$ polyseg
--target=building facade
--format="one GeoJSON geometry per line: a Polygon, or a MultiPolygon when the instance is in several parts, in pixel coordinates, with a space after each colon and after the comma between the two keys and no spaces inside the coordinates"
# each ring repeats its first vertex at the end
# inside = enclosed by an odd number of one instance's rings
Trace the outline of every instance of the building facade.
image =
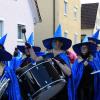
{"type": "Polygon", "coordinates": [[[34,31],[33,29],[34,27],[34,23],[40,22],[41,18],[40,20],[39,12],[37,11],[39,11],[36,4],[36,1],[32,0],[0,0],[0,36],[2,36],[7,33],[7,38],[5,43],[5,47],[9,52],[13,53],[14,49],[17,45],[21,45],[24,44],[24,37],[22,33],[22,28],[26,28],[26,34],[27,38],[28,38],[30,34],[34,31]]]}
{"type": "Polygon", "coordinates": [[[90,36],[94,33],[99,29],[100,29],[100,7],[99,3],[90,3],[86,4],[82,4],[81,9],[81,28],[82,38],[84,38],[84,36],[87,36],[85,35],[90,36]]]}
{"type": "Polygon", "coordinates": [[[80,0],[37,0],[40,10],[42,19],[42,23],[37,24],[37,26],[35,28],[35,44],[40,46],[44,49],[43,45],[42,44],[42,40],[49,37],[52,37],[58,25],[61,24],[62,28],[62,32],[64,37],[69,38],[72,40],[73,44],[75,44],[79,42],[80,42],[81,30],[81,9],[80,0]]]}

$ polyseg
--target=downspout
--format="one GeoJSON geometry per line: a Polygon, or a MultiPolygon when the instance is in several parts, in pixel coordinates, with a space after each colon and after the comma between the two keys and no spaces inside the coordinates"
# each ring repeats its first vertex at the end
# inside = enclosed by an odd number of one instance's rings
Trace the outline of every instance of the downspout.
{"type": "Polygon", "coordinates": [[[53,0],[53,35],[55,32],[55,0],[53,0]]]}

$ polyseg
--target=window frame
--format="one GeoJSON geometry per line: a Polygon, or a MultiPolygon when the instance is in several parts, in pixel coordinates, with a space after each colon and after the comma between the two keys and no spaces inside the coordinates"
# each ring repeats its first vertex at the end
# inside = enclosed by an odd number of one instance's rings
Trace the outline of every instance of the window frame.
{"type": "Polygon", "coordinates": [[[78,7],[76,6],[74,6],[73,10],[73,14],[75,21],[77,19],[78,15],[78,7]]]}
{"type": "MultiPolygon", "coordinates": [[[[17,39],[19,42],[23,42],[24,40],[24,35],[21,36],[21,38],[19,38],[19,26],[23,27],[20,29],[25,28],[26,28],[26,25],[22,24],[17,24],[17,39]]],[[[21,33],[22,35],[22,32],[21,33]]]]}
{"type": "Polygon", "coordinates": [[[0,33],[0,37],[2,37],[4,30],[4,21],[2,20],[0,20],[1,23],[2,21],[2,29],[0,33]]]}
{"type": "Polygon", "coordinates": [[[66,30],[64,33],[64,37],[67,38],[68,38],[68,32],[66,30]],[[65,35],[66,33],[66,37],[65,35]]]}
{"type": "Polygon", "coordinates": [[[68,12],[68,0],[64,0],[64,16],[67,16],[68,12]]]}
{"type": "Polygon", "coordinates": [[[75,33],[74,36],[74,44],[77,44],[78,37],[78,33],[75,33]]]}

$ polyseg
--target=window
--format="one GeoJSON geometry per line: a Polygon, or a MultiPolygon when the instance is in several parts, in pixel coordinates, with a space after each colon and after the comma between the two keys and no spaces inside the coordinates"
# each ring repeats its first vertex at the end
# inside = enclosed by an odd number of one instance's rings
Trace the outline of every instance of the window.
{"type": "Polygon", "coordinates": [[[0,38],[2,36],[3,32],[3,21],[0,21],[0,38]]]}
{"type": "Polygon", "coordinates": [[[74,7],[74,17],[76,20],[77,16],[78,8],[76,7],[74,7]]]}
{"type": "Polygon", "coordinates": [[[64,32],[64,37],[67,38],[68,37],[68,33],[66,32],[64,32]]]}
{"type": "Polygon", "coordinates": [[[64,15],[67,15],[68,9],[68,1],[66,0],[64,0],[64,15]]]}
{"type": "Polygon", "coordinates": [[[74,35],[74,44],[77,44],[77,41],[78,37],[77,39],[78,34],[76,32],[74,35]]]}
{"type": "Polygon", "coordinates": [[[22,29],[25,28],[25,25],[18,24],[18,39],[19,39],[23,40],[23,36],[22,29]]]}

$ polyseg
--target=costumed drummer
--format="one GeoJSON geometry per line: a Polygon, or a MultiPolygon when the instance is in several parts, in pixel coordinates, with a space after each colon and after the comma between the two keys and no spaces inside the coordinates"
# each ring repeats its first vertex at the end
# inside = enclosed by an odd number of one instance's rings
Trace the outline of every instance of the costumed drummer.
{"type": "Polygon", "coordinates": [[[31,58],[29,50],[29,49],[32,45],[32,48],[37,56],[41,56],[44,55],[44,52],[41,52],[41,48],[37,46],[34,46],[34,41],[33,43],[34,39],[33,36],[34,38],[33,34],[33,32],[29,37],[26,43],[24,44],[27,46],[21,45],[22,46],[17,46],[18,50],[22,52],[23,56],[23,59],[22,59],[20,67],[24,67],[28,65],[30,63],[36,64],[35,63],[35,61],[31,58]],[[30,44],[29,45],[29,46],[26,45],[30,44]]]}
{"type": "MultiPolygon", "coordinates": [[[[69,58],[65,52],[66,50],[70,48],[72,43],[71,40],[66,38],[62,37],[62,34],[61,25],[59,25],[55,33],[53,38],[51,38],[43,40],[43,44],[46,48],[47,50],[48,48],[48,53],[43,56],[37,57],[32,48],[29,49],[30,51],[31,56],[33,59],[34,60],[37,62],[37,61],[46,60],[52,58],[53,58],[54,63],[55,61],[55,66],[56,66],[60,67],[60,71],[61,71],[66,75],[66,79],[67,81],[71,74],[71,69],[70,62],[69,58]]],[[[65,98],[63,99],[67,100],[67,84],[66,86],[57,96],[53,98],[54,100],[59,99],[65,98]]]]}
{"type": "MultiPolygon", "coordinates": [[[[22,45],[18,46],[17,47],[20,52],[22,52],[22,57],[20,67],[16,70],[16,74],[18,74],[23,70],[21,69],[25,69],[23,68],[27,66],[30,64],[35,65],[36,62],[31,58],[29,50],[29,46],[30,46],[31,47],[32,45],[32,48],[35,52],[36,55],[38,56],[45,55],[43,54],[45,53],[41,52],[41,48],[37,46],[33,46],[34,45],[33,42],[34,41],[33,38],[32,34],[34,33],[32,33],[27,41],[27,43],[25,43],[26,46],[22,45]],[[28,46],[26,45],[30,45],[28,46]]],[[[26,100],[30,98],[29,97],[28,95],[30,95],[29,92],[30,94],[28,87],[27,88],[28,82],[26,78],[26,77],[22,78],[26,81],[24,84],[20,84],[20,87],[22,98],[26,100]]],[[[30,75],[27,71],[27,77],[31,77],[30,76],[30,75]]],[[[31,97],[30,97],[31,99],[33,98],[31,97]]]]}
{"type": "MultiPolygon", "coordinates": [[[[22,59],[20,67],[21,67],[21,68],[26,66],[31,63],[33,63],[34,65],[35,61],[31,58],[30,53],[28,50],[29,48],[25,46],[18,46],[18,48],[23,54],[24,58],[22,59]]],[[[35,52],[40,52],[41,50],[41,48],[39,47],[34,46],[31,48],[33,48],[35,52]]],[[[27,46],[27,43],[26,44],[27,46]]]]}
{"type": "Polygon", "coordinates": [[[1,89],[0,94],[1,96],[2,92],[4,92],[2,98],[0,98],[0,100],[21,100],[21,97],[18,83],[17,78],[13,69],[12,66],[5,65],[1,62],[8,61],[10,61],[12,59],[12,55],[8,52],[5,50],[4,43],[7,35],[4,35],[0,40],[0,63],[2,63],[3,67],[4,65],[2,76],[1,74],[0,83],[0,91],[1,89]],[[7,89],[6,87],[5,89],[6,85],[8,85],[7,89]]]}
{"type": "Polygon", "coordinates": [[[12,59],[12,58],[11,54],[6,51],[4,47],[5,39],[6,41],[7,34],[3,36],[0,40],[0,75],[2,75],[5,64],[5,61],[8,61],[12,59]]]}
{"type": "Polygon", "coordinates": [[[97,66],[94,63],[94,59],[96,51],[96,46],[97,48],[96,44],[94,44],[90,42],[88,42],[88,38],[85,38],[82,43],[77,44],[73,46],[74,51],[77,53],[78,57],[76,61],[74,63],[72,67],[72,78],[69,83],[69,100],[98,100],[100,99],[98,93],[99,95],[98,91],[99,92],[97,87],[99,84],[98,82],[99,78],[95,75],[91,75],[91,73],[95,70],[97,70],[97,66]]]}

